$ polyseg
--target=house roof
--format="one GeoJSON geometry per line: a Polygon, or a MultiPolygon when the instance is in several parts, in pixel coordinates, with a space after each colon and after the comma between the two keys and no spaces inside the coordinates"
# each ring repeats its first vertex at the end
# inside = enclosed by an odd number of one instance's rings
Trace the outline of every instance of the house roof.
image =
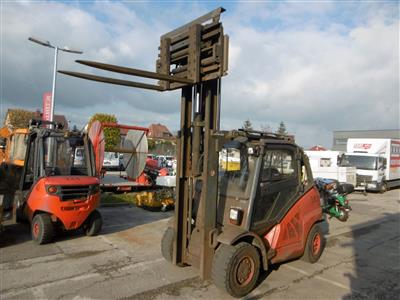
{"type": "MultiPolygon", "coordinates": [[[[4,122],[4,125],[8,127],[13,127],[16,125],[12,124],[12,119],[14,118],[10,117],[15,113],[19,111],[24,113],[28,119],[34,118],[35,119],[41,119],[43,114],[39,110],[35,111],[31,111],[22,109],[8,109],[7,112],[4,122]]],[[[54,121],[58,123],[62,124],[65,129],[68,129],[68,122],[65,116],[63,115],[59,115],[55,114],[54,117],[54,121]]],[[[25,125],[28,126],[28,125],[29,124],[25,125]]]]}
{"type": "Polygon", "coordinates": [[[168,139],[174,139],[174,137],[173,135],[166,126],[159,123],[157,124],[151,124],[149,127],[149,132],[148,136],[149,138],[168,139]]]}
{"type": "Polygon", "coordinates": [[[320,145],[316,145],[312,147],[308,150],[313,151],[326,151],[327,149],[320,145]]]}

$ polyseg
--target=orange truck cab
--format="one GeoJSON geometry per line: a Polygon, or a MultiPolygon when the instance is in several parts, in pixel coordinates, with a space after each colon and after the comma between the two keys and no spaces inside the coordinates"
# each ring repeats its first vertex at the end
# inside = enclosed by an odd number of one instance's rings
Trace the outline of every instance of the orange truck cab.
{"type": "Polygon", "coordinates": [[[82,228],[87,235],[95,235],[101,230],[102,220],[100,213],[96,209],[100,200],[99,180],[97,176],[93,147],[87,134],[76,131],[67,131],[57,124],[43,121],[32,121],[29,132],[25,137],[25,154],[23,166],[19,166],[3,164],[2,169],[7,168],[6,176],[1,178],[0,181],[7,181],[7,177],[17,178],[18,186],[12,186],[2,183],[4,198],[8,199],[9,204],[3,202],[3,208],[5,212],[9,211],[9,216],[16,221],[27,218],[31,224],[31,234],[34,241],[40,245],[51,241],[56,227],[66,230],[82,228]],[[3,186],[7,186],[5,192],[3,186]]]}

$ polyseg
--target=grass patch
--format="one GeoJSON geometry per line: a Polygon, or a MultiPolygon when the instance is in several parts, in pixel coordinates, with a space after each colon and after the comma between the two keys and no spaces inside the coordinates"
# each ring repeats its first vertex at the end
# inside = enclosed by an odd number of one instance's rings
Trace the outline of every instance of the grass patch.
{"type": "Polygon", "coordinates": [[[121,194],[106,192],[101,194],[101,203],[104,204],[126,203],[133,204],[135,203],[135,199],[136,193],[119,193],[121,194]]]}

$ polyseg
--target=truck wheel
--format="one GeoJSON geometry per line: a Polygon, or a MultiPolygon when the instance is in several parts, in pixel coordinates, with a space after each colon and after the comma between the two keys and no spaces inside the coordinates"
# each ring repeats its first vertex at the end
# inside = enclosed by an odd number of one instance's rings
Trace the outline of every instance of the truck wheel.
{"type": "Polygon", "coordinates": [[[85,221],[84,230],[86,235],[89,236],[96,236],[100,231],[102,227],[102,219],[101,215],[98,210],[94,210],[89,216],[86,222],[85,221]]]}
{"type": "Polygon", "coordinates": [[[323,251],[325,244],[325,239],[322,232],[321,228],[319,224],[314,224],[309,232],[307,240],[305,246],[304,253],[302,259],[308,262],[313,263],[317,262],[319,259],[323,251]]]}
{"type": "Polygon", "coordinates": [[[379,191],[381,194],[385,193],[388,189],[387,184],[386,182],[382,182],[380,185],[379,191]]]}
{"type": "Polygon", "coordinates": [[[173,228],[169,227],[165,230],[161,242],[161,251],[162,255],[168,262],[172,262],[173,250],[174,232],[173,228]]]}
{"type": "Polygon", "coordinates": [[[214,283],[217,287],[227,292],[232,296],[237,298],[245,296],[252,291],[256,284],[260,273],[260,259],[258,251],[255,247],[245,242],[242,242],[234,246],[222,244],[220,246],[217,250],[214,256],[211,275],[214,283]]]}
{"type": "Polygon", "coordinates": [[[31,233],[33,241],[38,244],[45,244],[51,242],[53,238],[53,225],[51,219],[49,215],[45,213],[41,213],[34,216],[34,217],[31,224],[31,233]]]}

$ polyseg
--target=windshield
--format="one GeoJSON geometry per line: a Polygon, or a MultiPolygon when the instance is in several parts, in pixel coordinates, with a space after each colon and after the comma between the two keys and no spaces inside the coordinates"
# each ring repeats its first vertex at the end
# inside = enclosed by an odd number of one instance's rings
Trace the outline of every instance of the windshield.
{"type": "Polygon", "coordinates": [[[84,141],[82,137],[47,137],[43,139],[44,147],[44,167],[46,176],[54,176],[61,175],[65,176],[70,175],[89,175],[89,171],[88,160],[86,156],[84,141]]]}
{"type": "Polygon", "coordinates": [[[373,170],[377,170],[377,157],[370,156],[354,155],[343,155],[341,159],[340,166],[352,166],[358,168],[356,169],[373,170]]]}
{"type": "Polygon", "coordinates": [[[242,149],[242,150],[234,148],[224,148],[219,154],[219,194],[223,196],[233,197],[246,200],[249,199],[253,180],[256,160],[255,156],[248,154],[247,148],[242,149]]]}

